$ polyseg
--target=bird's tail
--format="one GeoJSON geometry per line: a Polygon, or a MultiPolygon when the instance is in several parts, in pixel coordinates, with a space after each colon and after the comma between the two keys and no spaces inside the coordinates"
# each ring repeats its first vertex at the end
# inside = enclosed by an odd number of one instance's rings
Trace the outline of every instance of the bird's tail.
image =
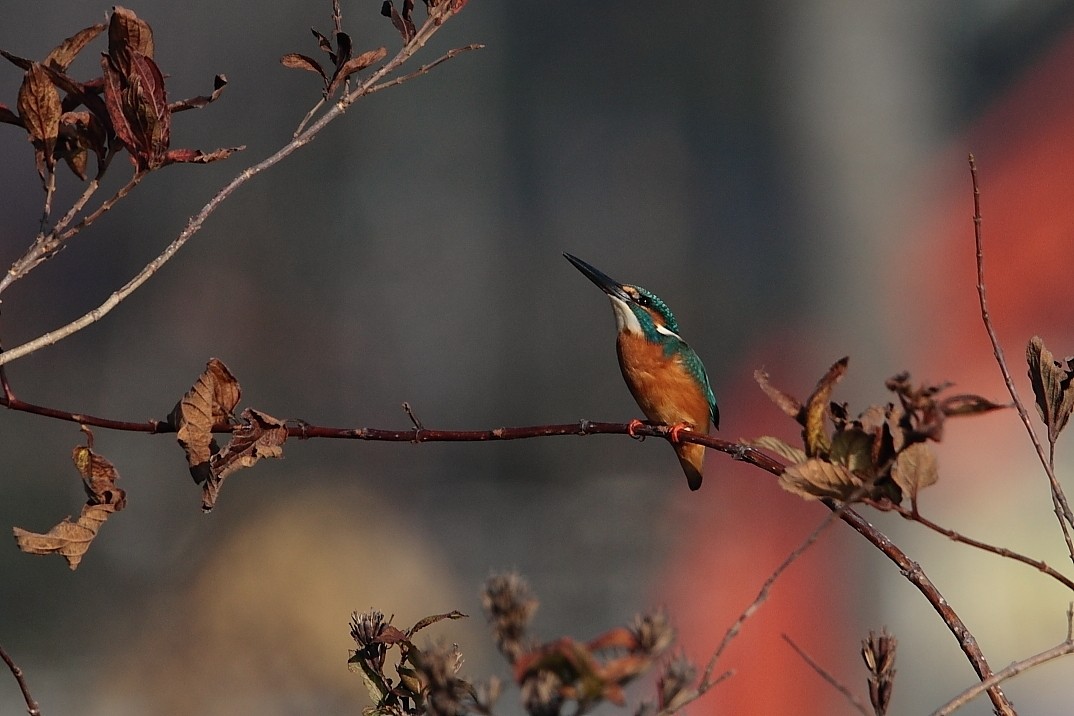
{"type": "Polygon", "coordinates": [[[689,443],[683,443],[674,446],[684,473],[685,472],[690,490],[698,490],[702,483],[702,468],[705,452],[705,447],[699,444],[689,443]]]}

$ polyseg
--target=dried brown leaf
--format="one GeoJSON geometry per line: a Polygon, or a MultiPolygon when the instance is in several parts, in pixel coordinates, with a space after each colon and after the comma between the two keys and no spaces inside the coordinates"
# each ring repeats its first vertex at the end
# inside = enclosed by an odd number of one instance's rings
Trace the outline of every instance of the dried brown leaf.
{"type": "Polygon", "coordinates": [[[33,63],[25,75],[18,93],[17,104],[20,117],[29,134],[34,147],[39,174],[44,178],[54,167],[54,151],[59,132],[62,109],[59,94],[49,75],[41,64],[33,63]]]}
{"type": "Polygon", "coordinates": [[[209,95],[201,95],[187,99],[173,102],[168,106],[169,112],[174,113],[191,109],[199,109],[217,100],[220,96],[228,84],[227,76],[218,73],[214,78],[214,91],[209,95]]]}
{"type": "Polygon", "coordinates": [[[176,428],[178,442],[185,451],[192,476],[197,483],[203,483],[210,477],[210,458],[218,452],[212,433],[213,426],[224,421],[230,417],[241,396],[241,388],[237,380],[224,363],[213,357],[191,388],[175,406],[168,418],[171,425],[176,428]]]}
{"type": "Polygon", "coordinates": [[[155,62],[149,57],[137,52],[127,54],[126,73],[114,55],[108,54],[101,57],[105,83],[105,103],[116,135],[129,151],[132,162],[140,169],[152,169],[162,165],[170,140],[170,117],[163,77],[155,62]]]}
{"type": "Polygon", "coordinates": [[[106,29],[106,25],[99,23],[83,29],[74,35],[65,39],[62,43],[52,50],[46,58],[43,63],[55,70],[66,71],[80,51],[90,42],[106,29]]]}
{"type": "Polygon", "coordinates": [[[89,504],[111,504],[117,511],[125,507],[125,492],[119,488],[115,484],[119,477],[118,472],[111,462],[88,447],[84,446],[76,446],[72,453],[72,459],[83,480],[89,504]]]}
{"type": "Polygon", "coordinates": [[[845,466],[834,464],[815,458],[811,458],[804,462],[787,467],[779,478],[780,485],[786,490],[807,499],[827,498],[844,501],[854,496],[863,485],[862,480],[850,472],[845,466]]]}
{"type": "Polygon", "coordinates": [[[786,414],[791,417],[800,422],[802,421],[803,408],[801,403],[794,397],[777,389],[770,384],[769,379],[769,375],[766,371],[759,369],[754,371],[754,376],[755,380],[768,397],[786,414]]]}
{"type": "Polygon", "coordinates": [[[750,440],[742,441],[747,445],[768,450],[775,453],[786,460],[790,464],[794,464],[805,462],[807,457],[802,449],[793,446],[779,438],[771,436],[763,436],[750,440]]]}
{"type": "Polygon", "coordinates": [[[845,466],[853,473],[866,481],[870,481],[876,476],[877,468],[873,459],[874,436],[854,427],[835,433],[832,438],[830,450],[830,461],[845,466]]]}
{"type": "Polygon", "coordinates": [[[351,75],[364,69],[371,66],[385,57],[387,53],[386,48],[382,47],[375,50],[368,51],[357,57],[350,59],[338,69],[329,86],[327,92],[329,96],[333,94],[341,83],[351,75]]]}
{"type": "Polygon", "coordinates": [[[133,11],[119,6],[114,6],[108,28],[109,54],[114,56],[123,54],[127,52],[140,54],[146,57],[154,57],[154,46],[153,33],[149,24],[137,17],[133,11]]]}
{"type": "Polygon", "coordinates": [[[409,641],[409,635],[393,625],[387,623],[377,636],[373,639],[373,643],[385,644],[390,646],[395,644],[409,641]]]}
{"type": "Polygon", "coordinates": [[[224,480],[231,474],[240,469],[251,467],[263,458],[282,458],[282,446],[287,437],[287,429],[283,422],[263,412],[248,407],[241,415],[242,423],[233,430],[231,441],[221,451],[210,458],[211,474],[203,486],[203,510],[210,511],[215,505],[224,480]]]}
{"type": "Polygon", "coordinates": [[[468,618],[468,615],[456,610],[452,610],[451,612],[433,615],[428,616],[418,621],[407,633],[407,637],[410,638],[417,632],[424,628],[443,620],[455,620],[463,618],[468,618]]]}
{"type": "Polygon", "coordinates": [[[301,69],[313,72],[319,74],[327,84],[328,78],[324,70],[316,60],[300,53],[288,53],[281,57],[280,63],[285,67],[301,69]]]}
{"type": "Polygon", "coordinates": [[[1048,429],[1049,442],[1054,445],[1060,433],[1066,425],[1074,407],[1074,389],[1070,386],[1074,373],[1068,361],[1060,362],[1055,359],[1053,354],[1045,347],[1042,338],[1035,336],[1028,342],[1026,354],[1029,375],[1033,389],[1038,413],[1048,429]]]}
{"type": "Polygon", "coordinates": [[[938,469],[935,455],[926,443],[920,442],[910,445],[898,454],[891,471],[891,476],[894,481],[911,500],[915,501],[919,491],[937,482],[938,478],[938,469]]]}
{"type": "Polygon", "coordinates": [[[126,504],[125,492],[114,485],[119,476],[112,463],[86,446],[78,446],[73,449],[72,459],[82,478],[88,498],[77,521],[73,522],[67,517],[43,534],[30,532],[17,527],[12,529],[18,548],[25,553],[41,555],[57,553],[63,556],[72,570],[76,569],[102,525],[110,515],[123,509],[126,504]]]}
{"type": "Polygon", "coordinates": [[[997,404],[981,396],[970,394],[959,394],[944,398],[940,403],[940,408],[946,417],[976,415],[1010,407],[1010,404],[997,404]]]}
{"type": "Polygon", "coordinates": [[[413,10],[414,4],[412,0],[404,0],[403,11],[402,15],[395,9],[391,0],[386,0],[382,5],[381,12],[382,15],[390,18],[393,25],[400,34],[405,45],[416,36],[417,31],[411,15],[413,10]]]}
{"type": "Polygon", "coordinates": [[[163,166],[176,163],[186,163],[205,164],[226,159],[236,152],[244,150],[246,146],[237,146],[239,147],[222,148],[207,152],[195,149],[171,149],[166,152],[162,162],[163,166]]]}
{"type": "Polygon", "coordinates": [[[803,435],[807,455],[814,456],[826,454],[830,448],[830,441],[825,428],[825,419],[828,413],[828,408],[831,394],[835,386],[846,372],[849,358],[845,357],[832,365],[819,382],[806,404],[803,435]]]}

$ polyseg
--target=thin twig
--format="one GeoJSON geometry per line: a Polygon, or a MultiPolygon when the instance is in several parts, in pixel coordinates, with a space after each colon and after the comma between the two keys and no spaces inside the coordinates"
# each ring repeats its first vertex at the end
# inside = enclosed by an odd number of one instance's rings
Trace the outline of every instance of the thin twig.
{"type": "Polygon", "coordinates": [[[766,601],[775,582],[820,536],[841,514],[841,510],[837,510],[826,516],[824,520],[793,550],[786,557],[766,579],[756,597],[743,611],[727,631],[706,665],[697,689],[698,698],[715,685],[711,680],[717,663],[720,657],[739,632],[744,624],[766,601]]]}
{"type": "Polygon", "coordinates": [[[68,240],[108,211],[120,200],[132,191],[147,174],[143,171],[137,171],[128,182],[111,197],[103,202],[96,210],[82,218],[78,223],[67,229],[62,228],[70,221],[76,211],[80,209],[96,189],[96,186],[88,187],[74,207],[66,214],[51,232],[39,235],[26,254],[16,261],[0,281],[0,294],[13,283],[27,274],[38,265],[57,253],[68,240]]]}
{"type": "Polygon", "coordinates": [[[1006,363],[1001,346],[987,307],[983,260],[982,222],[980,206],[980,194],[975,156],[971,153],[968,158],[972,183],[974,211],[973,215],[977,274],[977,289],[982,319],[993,348],[993,352],[1008,390],[1050,482],[1054,510],[1064,536],[1072,562],[1074,562],[1074,542],[1071,537],[1069,526],[1074,526],[1074,517],[1064,492],[1047,457],[1030,419],[1028,412],[1020,398],[1006,363]]]}
{"type": "Polygon", "coordinates": [[[0,657],[5,662],[18,684],[22,693],[27,709],[28,716],[41,716],[41,711],[40,706],[32,696],[25,678],[24,673],[2,646],[0,646],[0,657]]]}
{"type": "Polygon", "coordinates": [[[138,170],[133,175],[130,180],[111,197],[103,202],[97,209],[84,217],[77,223],[56,236],[56,240],[61,243],[66,241],[74,235],[90,225],[108,211],[120,200],[128,194],[144,179],[148,172],[144,170],[138,170]]]}
{"type": "Polygon", "coordinates": [[[1022,660],[1014,662],[1005,668],[997,672],[993,676],[978,683],[967,689],[940,708],[933,712],[932,716],[946,716],[965,705],[983,691],[1017,675],[1031,668],[1068,654],[1074,653],[1074,603],[1067,610],[1067,635],[1065,639],[1055,646],[1022,660]]]}
{"type": "Polygon", "coordinates": [[[440,64],[451,59],[456,56],[465,52],[474,50],[483,49],[486,45],[474,43],[466,46],[455,48],[447,52],[435,60],[406,75],[398,77],[388,81],[383,82],[370,88],[366,94],[371,94],[405,82],[427,73],[440,64]]]}
{"type": "Polygon", "coordinates": [[[39,231],[44,232],[51,214],[53,200],[56,188],[56,176],[55,167],[47,169],[47,176],[44,181],[45,189],[45,197],[39,231]]]}
{"type": "MultiPolygon", "coordinates": [[[[100,320],[147,281],[184,246],[188,240],[200,230],[208,217],[240,187],[254,177],[312,141],[322,129],[345,112],[350,104],[367,94],[426,44],[453,13],[446,3],[429,10],[430,14],[413,39],[408,43],[387,63],[375,71],[346,96],[342,98],[308,128],[266,159],[242,171],[225,186],[199,211],[191,217],[186,226],[174,240],[133,278],[114,292],[101,304],[76,320],[0,354],[0,366],[60,341],[100,320]]],[[[60,236],[65,237],[86,223],[86,219],[60,236]]]]}
{"type": "Polygon", "coordinates": [[[782,637],[791,647],[818,675],[837,690],[864,716],[870,716],[864,702],[845,685],[838,681],[831,673],[826,670],[788,636],[785,632],[782,637]]]}
{"type": "Polygon", "coordinates": [[[941,526],[918,513],[914,513],[898,505],[891,505],[886,508],[898,513],[905,519],[916,522],[954,541],[1032,566],[1058,581],[1070,590],[1074,591],[1074,581],[1056,570],[1043,561],[1023,555],[1007,548],[995,546],[963,535],[953,530],[941,526]]]}

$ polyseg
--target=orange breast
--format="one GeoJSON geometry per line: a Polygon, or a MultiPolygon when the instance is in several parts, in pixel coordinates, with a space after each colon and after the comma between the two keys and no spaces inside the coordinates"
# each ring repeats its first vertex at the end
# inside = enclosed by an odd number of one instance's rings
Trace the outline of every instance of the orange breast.
{"type": "Polygon", "coordinates": [[[649,343],[642,337],[624,332],[619,335],[617,350],[620,365],[629,389],[643,412],[650,421],[670,425],[682,422],[689,423],[699,431],[708,433],[710,426],[709,408],[705,395],[683,364],[679,356],[666,357],[661,346],[649,343]]]}

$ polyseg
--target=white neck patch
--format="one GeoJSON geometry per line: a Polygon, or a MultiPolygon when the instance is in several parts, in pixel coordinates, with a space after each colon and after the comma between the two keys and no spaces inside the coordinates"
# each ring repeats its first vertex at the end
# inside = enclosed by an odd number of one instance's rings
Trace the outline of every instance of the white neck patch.
{"type": "Polygon", "coordinates": [[[641,325],[629,304],[616,296],[609,296],[615,316],[618,332],[626,332],[638,335],[643,335],[643,331],[641,325]]]}

